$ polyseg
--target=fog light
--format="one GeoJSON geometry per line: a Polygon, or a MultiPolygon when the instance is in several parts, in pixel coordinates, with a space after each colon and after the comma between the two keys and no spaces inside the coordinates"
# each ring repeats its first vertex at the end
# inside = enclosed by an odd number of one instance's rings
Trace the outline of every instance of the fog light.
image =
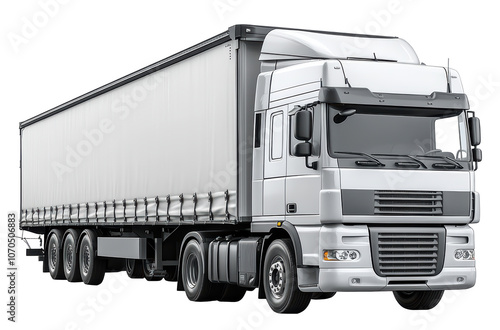
{"type": "Polygon", "coordinates": [[[455,259],[460,260],[475,260],[475,250],[473,249],[459,249],[455,251],[455,259]]]}
{"type": "Polygon", "coordinates": [[[324,250],[324,260],[327,261],[351,261],[359,259],[359,252],[355,250],[324,250]]]}

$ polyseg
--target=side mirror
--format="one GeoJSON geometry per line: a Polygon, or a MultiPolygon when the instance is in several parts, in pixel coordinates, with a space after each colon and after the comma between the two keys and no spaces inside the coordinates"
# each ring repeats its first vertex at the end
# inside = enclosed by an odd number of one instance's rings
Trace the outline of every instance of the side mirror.
{"type": "Polygon", "coordinates": [[[294,135],[297,140],[304,141],[309,141],[312,137],[312,129],[313,125],[312,120],[312,113],[309,111],[298,111],[295,116],[295,124],[294,135]]]}
{"type": "Polygon", "coordinates": [[[468,120],[469,131],[470,135],[471,145],[475,147],[476,146],[478,146],[481,142],[481,134],[480,121],[478,117],[469,117],[468,120]]]}
{"type": "Polygon", "coordinates": [[[477,162],[481,162],[482,160],[482,150],[478,148],[474,148],[473,150],[472,148],[472,157],[473,161],[477,162]]]}
{"type": "Polygon", "coordinates": [[[296,144],[294,148],[294,156],[301,157],[308,157],[312,155],[312,146],[310,142],[302,142],[297,144],[296,144]]]}

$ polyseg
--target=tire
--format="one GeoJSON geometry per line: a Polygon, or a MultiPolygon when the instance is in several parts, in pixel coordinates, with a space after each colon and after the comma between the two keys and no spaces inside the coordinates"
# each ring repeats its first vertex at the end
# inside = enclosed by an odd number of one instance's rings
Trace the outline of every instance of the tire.
{"type": "Polygon", "coordinates": [[[393,293],[397,302],[404,308],[410,310],[428,310],[434,308],[440,301],[444,293],[444,290],[439,290],[435,291],[415,291],[411,292],[401,291],[394,291],[393,293]]]}
{"type": "Polygon", "coordinates": [[[312,299],[315,300],[323,300],[331,298],[337,293],[335,292],[316,292],[312,294],[312,299]]]}
{"type": "Polygon", "coordinates": [[[89,230],[85,230],[82,235],[79,252],[79,257],[80,271],[83,282],[88,285],[99,285],[103,280],[105,274],[106,264],[105,260],[97,256],[97,236],[93,231],[89,230]]]}
{"type": "Polygon", "coordinates": [[[184,289],[189,300],[194,301],[207,301],[216,300],[218,294],[220,297],[220,286],[215,285],[209,281],[207,269],[207,256],[203,254],[203,252],[199,243],[196,239],[192,239],[187,243],[182,256],[182,264],[181,268],[182,272],[181,276],[184,289]]]}
{"type": "Polygon", "coordinates": [[[241,300],[245,295],[247,291],[245,288],[232,284],[226,284],[222,289],[221,295],[218,299],[219,301],[224,302],[236,302],[241,300]]]}
{"type": "Polygon", "coordinates": [[[278,313],[299,313],[306,309],[310,302],[313,293],[301,292],[298,287],[296,268],[293,245],[290,239],[278,239],[271,243],[266,253],[263,271],[263,282],[266,299],[272,310],[278,313]]]}
{"type": "Polygon", "coordinates": [[[74,229],[68,229],[65,234],[62,253],[63,267],[64,275],[66,279],[70,282],[81,282],[82,280],[80,272],[77,241],[80,234],[74,229]]]}
{"type": "Polygon", "coordinates": [[[144,278],[148,281],[158,281],[162,280],[162,277],[153,276],[153,268],[152,268],[154,261],[147,259],[146,259],[142,261],[142,267],[144,275],[144,278]]]}
{"type": "Polygon", "coordinates": [[[140,278],[144,278],[144,273],[143,269],[142,262],[141,260],[129,259],[126,260],[125,269],[127,274],[129,278],[137,279],[140,278]]]}
{"type": "Polygon", "coordinates": [[[62,232],[59,230],[53,230],[49,236],[46,250],[47,252],[46,257],[48,258],[48,262],[47,262],[50,275],[54,279],[65,279],[62,258],[61,242],[62,238],[62,232]]]}

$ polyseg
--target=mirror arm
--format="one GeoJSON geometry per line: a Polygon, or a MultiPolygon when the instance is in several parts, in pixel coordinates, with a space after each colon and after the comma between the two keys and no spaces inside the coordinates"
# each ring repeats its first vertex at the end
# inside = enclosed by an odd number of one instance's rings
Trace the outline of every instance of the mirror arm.
{"type": "Polygon", "coordinates": [[[305,156],[305,165],[306,167],[311,169],[316,170],[318,169],[318,163],[317,161],[313,161],[310,165],[308,161],[309,157],[310,156],[305,156]]]}

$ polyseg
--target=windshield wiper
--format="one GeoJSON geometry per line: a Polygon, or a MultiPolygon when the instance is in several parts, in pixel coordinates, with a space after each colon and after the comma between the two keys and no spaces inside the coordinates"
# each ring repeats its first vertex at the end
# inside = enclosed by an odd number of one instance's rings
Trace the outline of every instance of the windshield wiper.
{"type": "Polygon", "coordinates": [[[381,156],[387,156],[402,157],[406,157],[411,159],[417,163],[424,168],[427,169],[427,167],[424,163],[413,156],[409,155],[390,154],[389,154],[374,154],[372,155],[381,156]]]}
{"type": "Polygon", "coordinates": [[[336,154],[354,155],[358,156],[362,156],[370,160],[371,161],[365,162],[358,161],[354,162],[358,165],[363,166],[380,166],[384,167],[386,165],[380,161],[376,158],[369,154],[360,152],[351,152],[337,151],[333,151],[333,156],[336,154]]]}
{"type": "Polygon", "coordinates": [[[453,167],[451,167],[447,166],[447,164],[437,163],[433,164],[433,167],[442,168],[456,168],[463,169],[463,167],[461,164],[454,160],[446,156],[428,155],[415,155],[414,157],[434,158],[446,160],[448,164],[449,165],[453,165],[453,167]]]}

